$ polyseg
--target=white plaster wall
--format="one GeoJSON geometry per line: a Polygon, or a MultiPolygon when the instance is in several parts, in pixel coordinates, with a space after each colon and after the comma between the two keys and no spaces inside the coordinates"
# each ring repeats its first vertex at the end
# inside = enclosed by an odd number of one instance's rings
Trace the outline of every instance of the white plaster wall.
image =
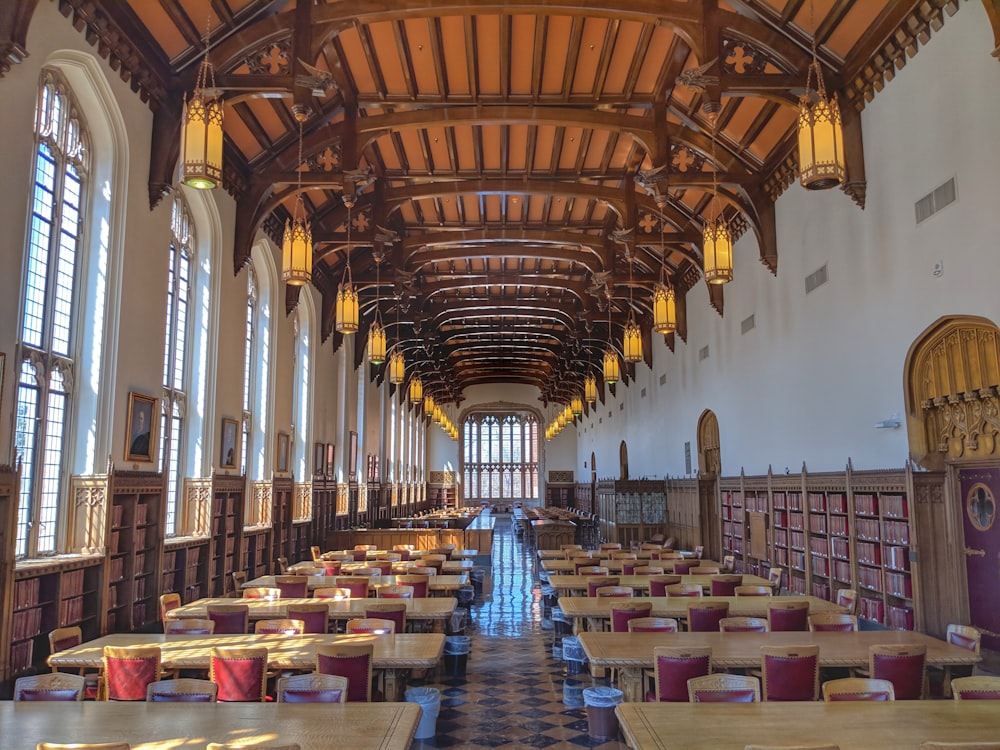
{"type": "Polygon", "coordinates": [[[683,475],[685,442],[689,440],[697,469],[697,420],[706,408],[719,418],[723,473],[799,470],[804,461],[810,470],[841,470],[850,456],[856,468],[900,467],[909,455],[905,430],[877,430],[874,424],[903,409],[903,367],[907,350],[915,338],[943,314],[975,314],[1000,322],[1000,297],[996,292],[999,267],[995,247],[995,177],[1000,167],[1000,98],[990,94],[1000,87],[1000,63],[992,56],[992,35],[981,4],[967,2],[870,103],[862,115],[867,182],[867,204],[863,212],[841,191],[809,193],[795,183],[777,201],[778,276],[774,279],[759,262],[756,240],[749,232],[736,246],[735,281],[725,287],[725,318],[720,318],[709,306],[703,282],[687,295],[688,339],[672,355],[658,339],[654,344],[654,368],[637,367],[637,380],[583,422],[577,454],[577,475],[594,450],[600,477],[617,475],[619,441],[627,441],[631,476],[683,475]],[[913,203],[951,177],[956,177],[959,200],[916,227],[913,203]],[[803,278],[826,263],[829,282],[806,296],[803,278]],[[753,313],[757,328],[742,336],[739,324],[753,313]],[[942,277],[931,274],[936,261],[945,263],[942,277]],[[707,344],[710,357],[699,362],[698,351],[707,344]]]}

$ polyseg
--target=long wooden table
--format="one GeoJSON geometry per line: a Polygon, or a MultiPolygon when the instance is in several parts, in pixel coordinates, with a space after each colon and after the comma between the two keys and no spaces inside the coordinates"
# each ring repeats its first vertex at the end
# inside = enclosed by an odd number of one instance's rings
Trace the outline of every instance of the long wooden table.
{"type": "Polygon", "coordinates": [[[276,670],[295,670],[310,671],[315,668],[317,646],[344,643],[370,643],[374,645],[373,668],[383,673],[385,693],[388,700],[401,700],[406,676],[410,669],[431,669],[437,666],[443,653],[444,635],[439,633],[387,635],[348,635],[312,634],[297,636],[247,634],[243,635],[115,634],[105,636],[56,653],[49,657],[48,664],[55,669],[102,668],[102,654],[105,646],[159,646],[164,670],[208,670],[212,648],[219,646],[262,646],[268,649],[269,668],[276,670]]]}
{"type": "MultiPolygon", "coordinates": [[[[569,596],[587,592],[589,580],[594,580],[595,576],[560,574],[551,574],[549,578],[549,584],[557,590],[560,596],[569,596]]],[[[631,587],[638,592],[649,592],[649,574],[642,575],[617,575],[618,581],[616,585],[631,587]]],[[[684,574],[680,583],[701,585],[705,591],[710,591],[712,575],[696,575],[684,574]]],[[[755,585],[771,587],[771,583],[766,579],[754,575],[742,574],[742,585],[755,585]]]]}
{"type": "Polygon", "coordinates": [[[979,655],[925,634],[912,631],[859,631],[855,632],[796,632],[750,633],[743,632],[629,633],[586,632],[579,635],[580,643],[592,667],[619,669],[619,684],[628,701],[643,701],[643,670],[653,668],[653,649],[658,646],[689,647],[708,647],[712,649],[713,671],[725,671],[730,669],[760,667],[760,646],[815,645],[820,646],[819,659],[822,667],[865,667],[868,663],[870,646],[877,644],[921,644],[927,646],[927,663],[934,666],[975,664],[982,659],[979,655]]]}
{"type": "MultiPolygon", "coordinates": [[[[366,607],[376,603],[371,599],[334,600],[309,598],[285,598],[273,600],[257,599],[203,598],[174,609],[167,613],[169,619],[206,618],[208,605],[221,605],[244,604],[249,607],[249,620],[271,619],[287,617],[287,609],[289,605],[325,603],[329,609],[328,622],[345,622],[350,619],[364,617],[366,607]]],[[[391,601],[406,604],[406,619],[430,621],[436,631],[443,632],[445,623],[453,613],[458,601],[453,597],[428,597],[412,599],[400,599],[391,601]]]]}
{"type": "MultiPolygon", "coordinates": [[[[537,550],[537,555],[540,560],[563,560],[566,558],[565,551],[561,550],[537,550]]],[[[651,560],[653,552],[661,552],[664,550],[639,550],[635,552],[639,560],[651,560]]],[[[688,559],[695,557],[695,552],[688,550],[672,550],[677,554],[679,554],[681,558],[688,559]]],[[[708,560],[703,560],[707,564],[716,564],[708,560]]],[[[587,552],[592,550],[576,550],[576,552],[587,552]]],[[[622,552],[629,552],[631,551],[623,548],[622,552]]]]}
{"type": "MultiPolygon", "coordinates": [[[[627,602],[649,602],[653,604],[651,616],[658,617],[669,617],[686,620],[688,604],[695,600],[691,597],[633,597],[628,599],[605,597],[588,597],[571,596],[558,598],[558,604],[564,615],[574,619],[574,633],[583,632],[586,620],[597,621],[610,619],[612,605],[627,602]]],[[[789,595],[766,597],[703,597],[696,601],[724,601],[729,603],[729,616],[747,616],[766,617],[768,604],[789,601],[809,601],[809,613],[826,612],[845,612],[844,608],[832,602],[810,596],[789,595]]]]}
{"type": "Polygon", "coordinates": [[[298,743],[302,750],[326,750],[330,748],[348,746],[353,750],[409,750],[420,716],[420,707],[413,703],[348,703],[342,704],[270,703],[217,703],[213,704],[118,702],[22,702],[2,701],[0,705],[1,746],[6,750],[34,750],[39,741],[66,743],[128,742],[134,750],[203,750],[208,742],[244,742],[249,745],[298,743]]]}
{"type": "MultiPolygon", "coordinates": [[[[576,564],[573,560],[557,559],[549,559],[540,561],[541,568],[551,574],[560,573],[576,574],[576,564]]],[[[622,571],[625,562],[636,562],[632,560],[610,559],[594,559],[589,562],[590,565],[607,567],[613,573],[622,571]]],[[[645,564],[662,567],[666,573],[671,573],[675,562],[691,563],[690,559],[679,560],[675,559],[667,559],[669,560],[641,561],[645,564]]],[[[718,566],[721,570],[722,564],[711,560],[702,560],[698,563],[705,566],[718,566]]]]}
{"type": "MultiPolygon", "coordinates": [[[[428,592],[452,592],[469,583],[469,574],[430,575],[428,582],[428,592]]],[[[306,587],[311,591],[318,588],[335,587],[339,585],[336,576],[321,576],[309,575],[306,587]]],[[[374,595],[376,586],[386,584],[395,584],[397,580],[397,575],[389,575],[385,576],[369,576],[369,594],[374,595]]],[[[243,584],[242,588],[267,587],[276,587],[275,576],[261,576],[243,584]]],[[[348,571],[344,576],[351,577],[348,571]]]]}
{"type": "Polygon", "coordinates": [[[956,742],[996,742],[1000,735],[1000,713],[992,701],[935,701],[856,702],[764,702],[753,704],[712,703],[622,703],[616,709],[625,739],[632,750],[742,750],[748,744],[771,746],[796,746],[806,744],[835,744],[842,750],[870,750],[881,747],[893,750],[917,750],[922,742],[929,740],[956,742]]]}

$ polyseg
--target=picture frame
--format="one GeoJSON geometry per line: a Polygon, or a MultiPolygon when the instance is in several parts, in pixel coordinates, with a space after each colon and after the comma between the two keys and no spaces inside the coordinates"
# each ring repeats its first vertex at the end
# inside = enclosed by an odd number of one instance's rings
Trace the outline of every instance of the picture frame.
{"type": "Polygon", "coordinates": [[[326,450],[325,445],[321,442],[316,442],[314,445],[314,475],[321,476],[325,473],[325,456],[326,450]]]}
{"type": "Polygon", "coordinates": [[[128,397],[128,407],[126,427],[125,455],[125,462],[153,462],[155,454],[155,441],[158,433],[157,424],[158,410],[156,409],[157,399],[141,393],[130,391],[128,397]]]}
{"type": "Polygon", "coordinates": [[[277,433],[276,448],[276,471],[279,473],[287,473],[289,464],[289,433],[281,431],[277,433]]]}
{"type": "Polygon", "coordinates": [[[235,468],[238,451],[238,424],[237,420],[228,418],[222,418],[222,435],[220,451],[220,460],[219,464],[220,468],[235,468]]]}
{"type": "Polygon", "coordinates": [[[350,431],[350,442],[349,463],[348,467],[349,471],[349,481],[355,481],[357,478],[357,462],[358,440],[358,435],[356,431],[350,431]]]}
{"type": "Polygon", "coordinates": [[[331,443],[326,445],[326,457],[325,472],[327,476],[332,476],[335,472],[335,468],[334,464],[335,460],[335,444],[331,443]]]}

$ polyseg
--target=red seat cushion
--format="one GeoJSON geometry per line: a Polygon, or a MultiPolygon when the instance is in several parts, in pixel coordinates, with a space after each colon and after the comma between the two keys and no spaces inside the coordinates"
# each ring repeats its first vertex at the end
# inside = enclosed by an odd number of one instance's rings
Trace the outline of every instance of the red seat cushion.
{"type": "Polygon", "coordinates": [[[343,692],[342,689],[287,689],[283,691],[282,698],[285,703],[340,703],[343,692]]]}
{"type": "Polygon", "coordinates": [[[38,701],[76,701],[78,693],[76,689],[69,688],[63,689],[39,689],[27,688],[20,691],[19,695],[21,701],[35,702],[38,701]]]}
{"type": "Polygon", "coordinates": [[[108,700],[133,701],[146,701],[147,686],[158,679],[158,666],[154,660],[148,659],[117,659],[109,658],[106,678],[108,696],[108,700]]]}
{"type": "Polygon", "coordinates": [[[751,689],[743,689],[737,690],[706,691],[699,691],[695,693],[695,702],[725,702],[748,703],[754,702],[755,695],[755,691],[751,689]]]}
{"type": "Polygon", "coordinates": [[[212,656],[212,677],[218,687],[217,700],[221,702],[259,702],[262,698],[262,686],[266,666],[264,658],[221,658],[212,656]]]}
{"type": "Polygon", "coordinates": [[[168,693],[154,693],[151,698],[151,702],[197,702],[208,703],[212,702],[212,695],[204,693],[166,692],[168,693]]]}

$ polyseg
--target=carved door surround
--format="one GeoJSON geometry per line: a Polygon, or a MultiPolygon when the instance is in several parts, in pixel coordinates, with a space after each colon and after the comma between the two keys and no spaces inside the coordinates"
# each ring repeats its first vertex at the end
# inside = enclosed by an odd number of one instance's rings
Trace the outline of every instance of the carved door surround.
{"type": "Polygon", "coordinates": [[[710,410],[705,410],[699,418],[697,431],[698,439],[698,461],[699,477],[708,478],[718,476],[721,470],[720,438],[718,421],[716,415],[710,410]]]}

